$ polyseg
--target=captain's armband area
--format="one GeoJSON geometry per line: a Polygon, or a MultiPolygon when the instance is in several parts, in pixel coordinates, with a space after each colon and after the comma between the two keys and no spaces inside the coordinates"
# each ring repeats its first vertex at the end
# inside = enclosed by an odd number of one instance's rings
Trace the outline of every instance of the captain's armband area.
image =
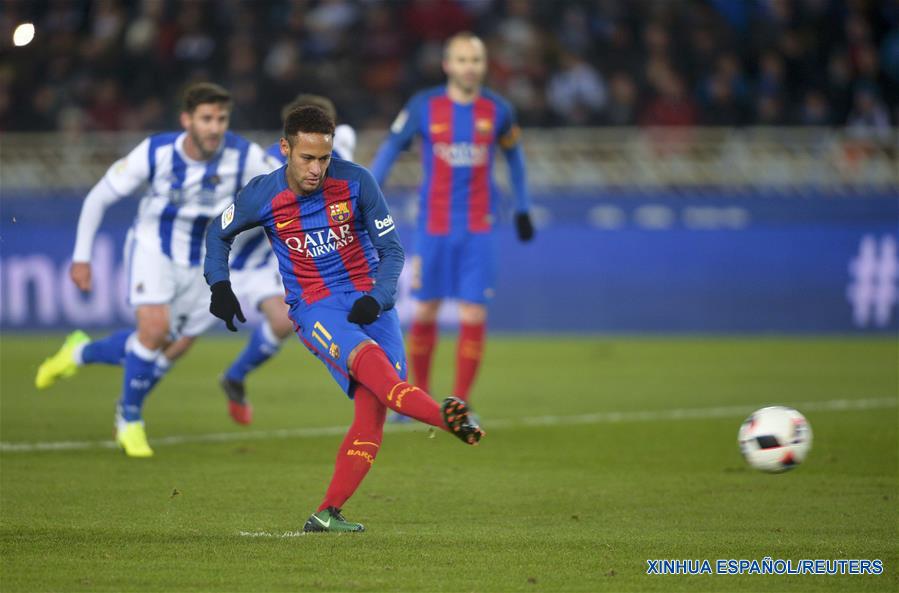
{"type": "Polygon", "coordinates": [[[499,137],[498,143],[502,149],[508,150],[518,145],[520,141],[521,133],[520,127],[515,123],[506,133],[499,137]]]}

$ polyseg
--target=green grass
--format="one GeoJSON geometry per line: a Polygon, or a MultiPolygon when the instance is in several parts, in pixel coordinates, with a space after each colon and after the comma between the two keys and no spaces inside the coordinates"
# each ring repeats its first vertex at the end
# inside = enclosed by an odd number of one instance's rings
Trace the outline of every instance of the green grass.
{"type": "MultiPolygon", "coordinates": [[[[514,422],[491,429],[490,420],[553,415],[764,405],[897,396],[897,345],[891,340],[755,338],[749,339],[587,339],[532,337],[492,340],[473,400],[489,433],[481,447],[469,449],[444,434],[430,440],[424,430],[388,434],[375,467],[344,512],[367,525],[366,534],[250,538],[239,533],[297,531],[323,496],[340,436],[277,438],[273,436],[224,442],[158,445],[153,460],[130,460],[110,449],[0,454],[0,587],[4,591],[801,591],[897,591],[897,408],[806,412],[816,439],[808,461],[791,473],[770,476],[746,469],[736,446],[736,430],[746,414],[681,420],[631,421],[527,427],[514,422]],[[646,559],[765,558],[882,558],[886,572],[879,576],[646,576],[646,559]]],[[[113,368],[91,367],[47,392],[36,393],[32,382],[37,363],[58,345],[59,337],[3,337],[0,347],[0,436],[4,442],[109,440],[121,373],[113,368]]],[[[250,381],[257,419],[251,431],[348,425],[353,410],[321,366],[293,342],[250,381]]],[[[146,417],[150,438],[244,431],[230,423],[214,380],[241,343],[210,338],[180,363],[147,402],[146,417]]],[[[445,393],[452,381],[452,341],[443,343],[437,360],[435,393],[445,393]]]]}

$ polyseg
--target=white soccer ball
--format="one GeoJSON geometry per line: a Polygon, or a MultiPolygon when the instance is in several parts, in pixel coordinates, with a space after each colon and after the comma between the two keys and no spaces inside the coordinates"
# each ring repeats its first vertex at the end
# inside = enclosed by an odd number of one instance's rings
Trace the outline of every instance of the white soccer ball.
{"type": "Polygon", "coordinates": [[[804,416],[795,409],[781,406],[773,406],[759,409],[747,418],[739,429],[738,438],[740,449],[747,463],[754,468],[767,472],[781,472],[794,468],[805,459],[811,447],[813,435],[810,425],[804,416]]]}

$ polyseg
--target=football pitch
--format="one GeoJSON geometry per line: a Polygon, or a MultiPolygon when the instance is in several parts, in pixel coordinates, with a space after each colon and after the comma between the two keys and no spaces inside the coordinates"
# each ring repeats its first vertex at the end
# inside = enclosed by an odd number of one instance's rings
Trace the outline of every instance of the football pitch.
{"type": "MultiPolygon", "coordinates": [[[[501,337],[491,340],[472,400],[488,433],[480,447],[467,447],[445,434],[430,435],[422,426],[390,427],[372,472],[343,511],[366,526],[365,534],[301,534],[302,524],[320,502],[352,408],[322,366],[293,341],[248,383],[256,414],[253,427],[233,426],[215,379],[243,344],[237,339],[209,338],[179,363],[148,400],[145,417],[156,456],[149,460],[129,460],[111,446],[113,412],[121,375],[117,368],[92,367],[42,393],[32,387],[36,366],[61,343],[61,336],[3,336],[0,344],[0,587],[4,591],[896,591],[899,586],[897,547],[897,343],[892,339],[758,337],[754,338],[501,337]],[[746,468],[735,438],[742,420],[754,409],[771,404],[793,405],[807,416],[815,435],[807,462],[789,473],[769,476],[746,468]],[[648,559],[765,559],[882,559],[882,575],[647,575],[648,559]]],[[[454,340],[442,341],[436,362],[434,395],[443,397],[451,386],[454,340]]]]}

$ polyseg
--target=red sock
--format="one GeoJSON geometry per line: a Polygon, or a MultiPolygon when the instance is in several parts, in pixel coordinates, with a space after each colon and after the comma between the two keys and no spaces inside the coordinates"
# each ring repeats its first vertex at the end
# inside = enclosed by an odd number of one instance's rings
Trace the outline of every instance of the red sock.
{"type": "Polygon", "coordinates": [[[414,321],[409,331],[408,348],[412,377],[415,383],[425,391],[429,391],[429,377],[432,359],[437,337],[437,322],[424,322],[414,321]]]}
{"type": "Polygon", "coordinates": [[[320,511],[330,506],[341,508],[353,494],[371,467],[381,445],[386,412],[385,406],[368,389],[361,385],[356,386],[354,400],[354,419],[338,451],[334,473],[324,499],[318,510],[320,511]]]}
{"type": "Polygon", "coordinates": [[[354,379],[366,387],[385,405],[393,410],[435,427],[445,428],[439,404],[423,390],[400,379],[381,347],[375,344],[369,344],[356,354],[352,369],[354,379]]]}
{"type": "Polygon", "coordinates": [[[467,402],[469,401],[469,394],[480,364],[482,356],[485,336],[485,323],[471,324],[461,323],[457,352],[457,365],[455,386],[453,394],[467,402]]]}

